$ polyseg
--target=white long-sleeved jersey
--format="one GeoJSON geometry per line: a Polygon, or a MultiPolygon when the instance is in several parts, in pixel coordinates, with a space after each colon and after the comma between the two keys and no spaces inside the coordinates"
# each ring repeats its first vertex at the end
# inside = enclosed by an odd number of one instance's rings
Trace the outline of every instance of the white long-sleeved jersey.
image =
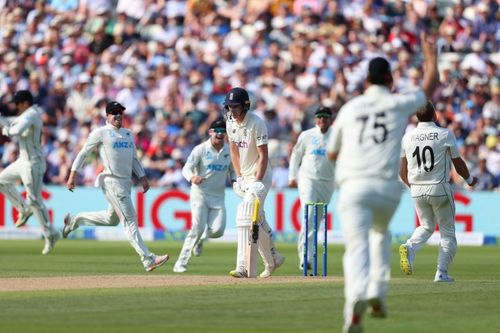
{"type": "Polygon", "coordinates": [[[329,153],[338,153],[335,176],[337,184],[341,184],[346,180],[375,179],[397,181],[399,176],[401,141],[408,118],[426,103],[426,97],[422,89],[406,94],[392,94],[387,87],[372,84],[363,94],[352,99],[341,108],[335,122],[332,127],[332,132],[327,149],[329,153]]]}
{"type": "Polygon", "coordinates": [[[119,178],[125,178],[130,179],[132,176],[132,172],[139,178],[143,177],[145,173],[142,165],[137,157],[133,134],[129,129],[123,128],[118,129],[108,123],[107,125],[96,129],[91,132],[84,146],[75,159],[71,169],[73,171],[77,171],[82,167],[87,156],[95,148],[99,148],[99,154],[104,166],[104,175],[112,175],[119,178]]]}
{"type": "Polygon", "coordinates": [[[402,146],[401,157],[406,157],[408,164],[408,179],[411,185],[431,185],[450,182],[451,159],[460,157],[454,134],[448,128],[440,128],[432,122],[420,122],[417,127],[404,135],[402,142],[402,146]]]}
{"type": "Polygon", "coordinates": [[[226,143],[221,150],[217,151],[212,145],[210,139],[196,146],[190,154],[182,170],[183,175],[188,182],[193,175],[201,176],[206,179],[200,184],[192,184],[191,189],[192,193],[197,193],[218,196],[223,196],[228,172],[230,173],[231,179],[236,179],[236,177],[231,162],[229,147],[226,143]]]}
{"type": "Polygon", "coordinates": [[[300,167],[300,176],[305,178],[315,180],[333,182],[334,178],[334,163],[329,160],[327,156],[326,149],[332,129],[330,127],[326,133],[322,133],[319,127],[317,126],[301,133],[296,144],[293,149],[290,160],[289,176],[289,180],[295,180],[300,167]]]}
{"type": "Polygon", "coordinates": [[[11,136],[17,136],[19,139],[18,143],[19,145],[20,160],[43,161],[44,159],[43,151],[41,147],[41,139],[43,124],[41,116],[42,111],[37,105],[33,105],[17,117],[13,118],[9,126],[5,129],[4,134],[11,136]]]}

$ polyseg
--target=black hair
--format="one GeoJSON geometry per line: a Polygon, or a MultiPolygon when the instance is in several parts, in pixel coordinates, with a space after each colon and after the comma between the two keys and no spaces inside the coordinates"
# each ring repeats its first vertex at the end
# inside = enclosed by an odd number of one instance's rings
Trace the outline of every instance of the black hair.
{"type": "Polygon", "coordinates": [[[434,106],[431,101],[427,101],[427,102],[424,106],[417,110],[416,115],[419,122],[430,122],[434,121],[435,117],[435,110],[434,106]]]}
{"type": "Polygon", "coordinates": [[[368,75],[367,80],[371,83],[377,85],[387,85],[393,82],[392,75],[389,62],[384,58],[380,57],[376,57],[369,62],[368,69],[368,75]]]}

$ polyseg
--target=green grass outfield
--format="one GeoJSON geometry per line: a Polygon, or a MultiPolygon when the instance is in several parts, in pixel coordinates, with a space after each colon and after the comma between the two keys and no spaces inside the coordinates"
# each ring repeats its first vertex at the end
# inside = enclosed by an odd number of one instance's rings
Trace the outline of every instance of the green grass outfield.
{"type": "MultiPolygon", "coordinates": [[[[340,281],[342,246],[330,246],[329,272],[339,278],[328,282],[306,278],[286,283],[252,282],[239,284],[201,285],[100,289],[78,289],[47,291],[0,292],[0,332],[184,332],[340,332],[342,323],[343,285],[340,281]]],[[[390,316],[383,320],[372,319],[367,316],[364,320],[365,332],[424,332],[429,333],[456,332],[500,332],[500,247],[460,247],[451,273],[457,280],[451,284],[433,284],[437,247],[427,246],[417,257],[415,274],[408,278],[399,271],[397,248],[393,248],[392,270],[393,276],[387,302],[390,316]]],[[[171,262],[151,273],[144,272],[135,253],[127,243],[67,240],[58,243],[54,253],[48,256],[41,256],[43,241],[12,241],[0,240],[0,279],[26,277],[76,277],[82,275],[111,275],[154,276],[173,275],[172,268],[181,246],[178,242],[158,242],[147,244],[157,253],[169,252],[172,256],[171,262]]],[[[236,244],[207,243],[201,257],[192,259],[187,275],[225,275],[234,267],[236,244]]],[[[298,261],[294,244],[277,244],[287,258],[285,265],[276,272],[276,276],[299,276],[298,261]]]]}

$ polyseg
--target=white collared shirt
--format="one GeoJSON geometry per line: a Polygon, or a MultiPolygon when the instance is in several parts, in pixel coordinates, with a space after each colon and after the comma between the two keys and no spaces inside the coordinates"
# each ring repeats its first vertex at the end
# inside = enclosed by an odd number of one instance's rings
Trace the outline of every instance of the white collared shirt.
{"type": "Polygon", "coordinates": [[[300,178],[304,177],[308,179],[324,181],[329,182],[333,182],[334,178],[334,163],[329,160],[327,156],[326,149],[332,130],[330,126],[325,133],[322,133],[320,127],[316,126],[315,127],[305,131],[300,134],[296,144],[293,149],[290,159],[289,176],[289,180],[296,180],[299,172],[300,172],[300,178]]]}
{"type": "Polygon", "coordinates": [[[219,152],[212,146],[210,138],[208,140],[196,146],[189,155],[185,165],[182,169],[182,173],[185,179],[189,182],[193,175],[201,176],[206,179],[200,184],[192,184],[191,191],[200,192],[204,194],[219,196],[223,196],[228,173],[230,173],[232,179],[236,179],[231,162],[229,147],[226,143],[219,152]]]}
{"type": "Polygon", "coordinates": [[[391,180],[397,181],[399,173],[401,141],[409,116],[426,104],[426,97],[423,91],[419,90],[406,94],[392,94],[386,86],[372,85],[363,94],[352,99],[342,107],[332,127],[332,132],[328,146],[328,152],[338,153],[336,168],[336,180],[338,184],[350,179],[357,180],[361,178],[367,178],[391,180]]]}
{"type": "MultiPolygon", "coordinates": [[[[253,113],[248,111],[242,123],[238,124],[235,120],[227,120],[227,131],[229,140],[237,145],[239,150],[240,170],[242,176],[248,178],[255,177],[257,167],[257,163],[259,155],[257,149],[258,145],[259,146],[268,144],[268,132],[264,120],[263,120],[253,113]]],[[[271,173],[269,162],[266,169],[266,173],[271,173]]]]}
{"type": "Polygon", "coordinates": [[[411,185],[428,185],[449,182],[450,178],[451,160],[460,156],[454,135],[450,130],[436,126],[433,122],[420,122],[417,127],[404,135],[402,143],[401,157],[406,157],[408,164],[408,180],[411,185]]]}
{"type": "Polygon", "coordinates": [[[130,130],[123,127],[119,129],[109,124],[96,129],[91,132],[84,146],[75,159],[71,168],[72,171],[78,171],[83,165],[88,154],[96,148],[99,149],[99,155],[104,166],[104,175],[112,175],[116,177],[130,179],[132,176],[132,172],[139,178],[143,177],[145,174],[142,164],[137,157],[133,134],[130,130]]]}
{"type": "Polygon", "coordinates": [[[20,115],[11,120],[6,134],[9,136],[18,136],[19,152],[19,158],[26,161],[31,160],[44,161],[44,156],[41,144],[41,140],[43,125],[41,114],[43,112],[38,105],[33,105],[27,109],[20,115]]]}

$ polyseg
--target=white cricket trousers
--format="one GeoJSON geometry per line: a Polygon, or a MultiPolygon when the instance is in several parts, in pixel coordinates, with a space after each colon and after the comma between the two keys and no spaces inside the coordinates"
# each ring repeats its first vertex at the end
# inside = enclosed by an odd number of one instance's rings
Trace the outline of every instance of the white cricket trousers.
{"type": "Polygon", "coordinates": [[[109,204],[108,209],[103,211],[91,212],[83,212],[76,215],[73,218],[74,229],[80,226],[116,226],[121,222],[124,227],[124,232],[129,242],[139,255],[144,267],[148,267],[155,258],[155,255],[151,253],[145,244],[139,231],[136,213],[131,198],[131,193],[132,181],[128,179],[117,178],[112,176],[105,176],[102,185],[102,190],[109,204]]]}
{"type": "Polygon", "coordinates": [[[192,226],[185,239],[181,252],[177,261],[182,265],[186,265],[191,257],[193,247],[200,241],[203,241],[208,238],[218,238],[222,236],[224,232],[226,224],[226,211],[224,201],[224,195],[220,196],[210,196],[199,193],[192,190],[190,199],[192,218],[192,226]]]}
{"type": "Polygon", "coordinates": [[[32,209],[33,213],[40,225],[45,239],[47,239],[56,232],[49,220],[47,209],[43,202],[41,194],[43,183],[43,176],[46,169],[46,165],[44,160],[33,160],[29,161],[18,159],[3,170],[0,174],[0,191],[10,200],[12,204],[20,213],[28,211],[28,206],[32,209]],[[16,187],[16,182],[21,180],[27,193],[26,203],[22,198],[16,187]]]}
{"type": "MultiPolygon", "coordinates": [[[[325,203],[329,203],[331,199],[334,190],[333,181],[331,182],[322,181],[307,179],[300,179],[298,185],[298,190],[302,208],[302,212],[304,213],[306,203],[316,203],[320,202],[325,203]]],[[[313,226],[314,224],[314,206],[309,206],[308,211],[308,262],[310,263],[312,259],[312,254],[314,234],[313,226]]],[[[298,238],[298,245],[297,243],[299,260],[302,266],[304,246],[305,221],[302,221],[301,228],[298,238]]],[[[323,217],[323,207],[318,205],[318,227],[322,225],[323,217]]],[[[301,220],[303,220],[303,213],[301,215],[301,220]]]]}
{"type": "MultiPolygon", "coordinates": [[[[264,207],[266,198],[272,181],[270,172],[266,172],[262,182],[264,185],[265,189],[262,193],[258,193],[260,204],[258,220],[259,227],[258,246],[258,251],[266,267],[274,267],[276,259],[279,255],[274,242],[272,234],[272,229],[266,221],[264,207]]],[[[248,245],[248,238],[244,236],[249,233],[249,227],[240,227],[237,220],[237,248],[236,269],[242,271],[246,266],[246,249],[248,245]]],[[[244,177],[244,188],[247,189],[242,201],[250,202],[255,200],[253,196],[248,189],[255,180],[253,177],[244,177]]]]}
{"type": "Polygon", "coordinates": [[[345,241],[345,251],[343,259],[343,264],[345,285],[344,292],[345,296],[344,317],[346,322],[351,321],[354,303],[377,297],[383,300],[388,290],[390,275],[391,238],[388,226],[393,215],[399,203],[402,186],[398,181],[389,181],[366,179],[344,181],[341,185],[338,205],[340,218],[345,241]]]}
{"type": "Polygon", "coordinates": [[[439,245],[439,251],[437,263],[437,269],[447,272],[450,265],[453,260],[457,250],[457,243],[455,233],[455,205],[453,197],[453,192],[449,183],[442,184],[421,186],[412,185],[411,189],[416,211],[420,221],[420,226],[416,228],[411,237],[406,243],[409,246],[417,253],[432,235],[435,229],[437,223],[441,237],[439,245]]]}

